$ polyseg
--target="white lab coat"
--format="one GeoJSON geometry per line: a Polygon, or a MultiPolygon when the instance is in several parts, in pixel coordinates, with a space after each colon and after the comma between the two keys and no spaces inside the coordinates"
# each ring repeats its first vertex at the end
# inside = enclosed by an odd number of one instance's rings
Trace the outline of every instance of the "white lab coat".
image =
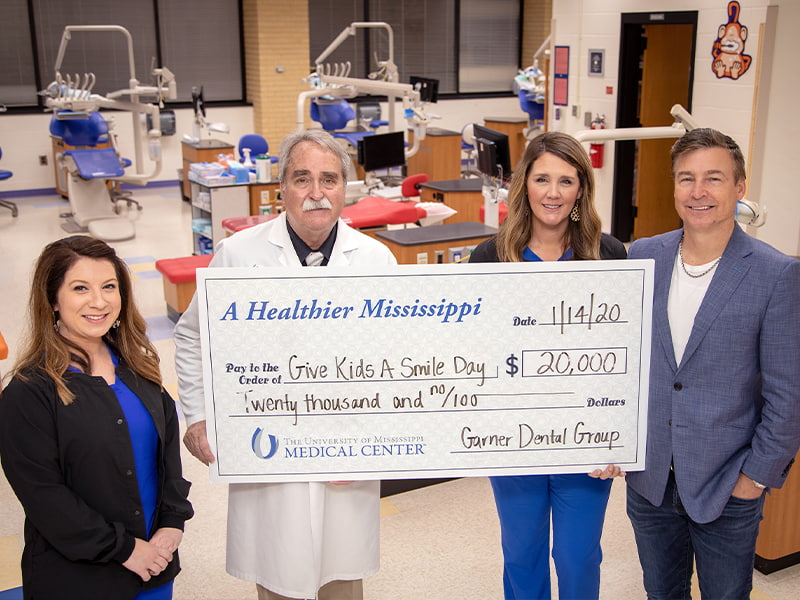
{"type": "MultiPolygon", "coordinates": [[[[379,567],[379,481],[364,481],[343,485],[313,483],[231,484],[229,488],[227,539],[227,571],[235,577],[252,581],[276,593],[293,598],[314,598],[319,588],[330,581],[360,579],[376,573],[379,567]]],[[[274,220],[242,231],[219,242],[209,267],[281,266],[301,266],[288,233],[285,213],[274,220]]],[[[205,419],[198,309],[195,297],[175,328],[176,358],[180,403],[188,425],[205,419]]],[[[376,266],[396,264],[395,258],[384,245],[339,221],[336,241],[329,262],[330,266],[376,266]]]]}

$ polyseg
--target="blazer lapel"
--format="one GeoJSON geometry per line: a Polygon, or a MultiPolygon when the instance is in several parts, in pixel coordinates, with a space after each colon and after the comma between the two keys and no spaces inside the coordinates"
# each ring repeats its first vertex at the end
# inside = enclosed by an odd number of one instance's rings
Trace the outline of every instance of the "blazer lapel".
{"type": "Polygon", "coordinates": [[[695,318],[693,328],[683,355],[682,364],[696,351],[700,343],[723,308],[738,287],[751,266],[743,260],[751,253],[750,238],[737,224],[721,259],[695,318]]]}
{"type": "Polygon", "coordinates": [[[682,235],[682,229],[662,237],[662,243],[654,257],[656,278],[654,284],[653,331],[659,342],[673,372],[677,371],[677,367],[668,316],[668,296],[674,264],[679,242],[682,235]]]}

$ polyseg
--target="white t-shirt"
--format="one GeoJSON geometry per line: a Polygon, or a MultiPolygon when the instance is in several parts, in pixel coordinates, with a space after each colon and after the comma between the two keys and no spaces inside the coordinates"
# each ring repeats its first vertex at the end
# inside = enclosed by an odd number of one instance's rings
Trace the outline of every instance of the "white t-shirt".
{"type": "Polygon", "coordinates": [[[679,366],[693,327],[694,320],[716,270],[716,260],[700,266],[685,265],[686,270],[690,273],[698,275],[708,270],[707,274],[700,277],[690,277],[684,270],[681,264],[680,257],[676,254],[671,280],[668,298],[668,318],[671,332],[676,362],[679,366]]]}

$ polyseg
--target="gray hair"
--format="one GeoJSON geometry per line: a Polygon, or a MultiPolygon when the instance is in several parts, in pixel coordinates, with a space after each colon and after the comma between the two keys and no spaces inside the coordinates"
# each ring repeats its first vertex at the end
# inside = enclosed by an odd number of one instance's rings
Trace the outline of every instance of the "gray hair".
{"type": "Polygon", "coordinates": [[[282,185],[285,183],[291,155],[295,147],[299,144],[305,142],[310,142],[318,145],[323,149],[332,152],[337,158],[341,164],[341,168],[342,180],[346,185],[349,168],[350,158],[346,151],[336,140],[333,136],[324,130],[320,129],[311,129],[307,130],[292,132],[284,138],[280,147],[278,173],[279,171],[279,179],[282,185]]]}

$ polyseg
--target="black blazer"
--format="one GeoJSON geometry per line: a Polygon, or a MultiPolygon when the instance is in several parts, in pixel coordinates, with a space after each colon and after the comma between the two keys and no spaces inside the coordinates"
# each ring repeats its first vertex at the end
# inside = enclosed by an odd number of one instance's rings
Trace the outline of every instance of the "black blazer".
{"type": "MultiPolygon", "coordinates": [[[[26,599],[124,600],[132,598],[142,589],[156,587],[171,581],[180,570],[177,552],[165,571],[147,583],[121,565],[131,555],[136,538],[147,539],[145,519],[140,499],[132,447],[125,417],[114,393],[102,378],[70,371],[63,377],[77,398],[67,407],[58,398],[54,382],[41,371],[26,372],[27,382],[16,376],[0,396],[0,453],[3,469],[25,512],[25,546],[22,558],[23,591],[26,599]]],[[[173,399],[162,389],[120,364],[116,373],[141,400],[152,417],[158,434],[159,492],[154,530],[162,526],[181,529],[194,512],[188,499],[190,483],[182,478],[178,419],[173,399]]]]}

